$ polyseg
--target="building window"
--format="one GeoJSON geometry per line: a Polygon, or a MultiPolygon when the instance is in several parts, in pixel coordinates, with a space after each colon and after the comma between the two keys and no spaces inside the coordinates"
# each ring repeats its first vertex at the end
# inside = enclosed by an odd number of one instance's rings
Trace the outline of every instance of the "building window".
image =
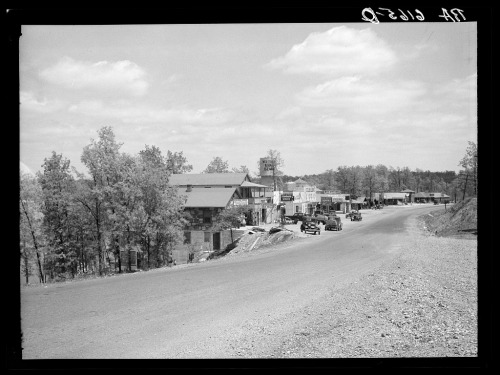
{"type": "Polygon", "coordinates": [[[184,234],[184,244],[190,244],[191,242],[191,232],[189,231],[185,231],[184,234]]]}
{"type": "Polygon", "coordinates": [[[204,241],[205,243],[210,242],[211,234],[211,232],[204,232],[204,241]]]}
{"type": "Polygon", "coordinates": [[[203,211],[203,223],[208,224],[210,224],[212,222],[211,211],[207,209],[203,211]]]}

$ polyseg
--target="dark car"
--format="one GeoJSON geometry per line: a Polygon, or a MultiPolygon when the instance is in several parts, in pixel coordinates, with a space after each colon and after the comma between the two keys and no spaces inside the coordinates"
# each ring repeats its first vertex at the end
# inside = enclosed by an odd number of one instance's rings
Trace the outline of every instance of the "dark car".
{"type": "Polygon", "coordinates": [[[338,231],[342,230],[342,223],[340,217],[335,217],[334,219],[330,220],[328,220],[325,226],[325,230],[334,230],[338,231]]]}
{"type": "Polygon", "coordinates": [[[319,236],[320,232],[320,229],[318,225],[312,222],[303,222],[301,226],[301,232],[308,233],[314,233],[314,235],[318,234],[319,236]]]}
{"type": "Polygon", "coordinates": [[[347,219],[351,218],[352,221],[352,217],[352,216],[357,213],[359,213],[359,211],[355,210],[354,210],[350,212],[345,215],[346,219],[347,219]]]}
{"type": "Polygon", "coordinates": [[[362,216],[360,212],[353,212],[351,216],[351,221],[360,221],[362,220],[362,216]]]}
{"type": "Polygon", "coordinates": [[[291,215],[286,215],[285,217],[290,220],[295,224],[299,223],[298,222],[298,221],[302,221],[302,222],[311,220],[310,217],[310,216],[300,212],[298,212],[291,215]]]}

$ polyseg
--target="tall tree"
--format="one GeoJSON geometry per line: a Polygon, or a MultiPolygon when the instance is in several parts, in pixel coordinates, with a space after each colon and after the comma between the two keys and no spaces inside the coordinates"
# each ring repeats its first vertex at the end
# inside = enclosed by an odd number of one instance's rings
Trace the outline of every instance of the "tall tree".
{"type": "Polygon", "coordinates": [[[369,198],[371,200],[373,196],[373,192],[374,193],[378,191],[379,180],[374,166],[372,165],[368,165],[364,170],[363,177],[362,186],[365,193],[369,198]]]}
{"type": "Polygon", "coordinates": [[[20,194],[19,198],[20,208],[20,224],[21,238],[26,239],[26,246],[32,245],[35,251],[38,268],[39,279],[41,283],[45,282],[43,263],[43,245],[44,241],[42,228],[43,220],[42,206],[43,202],[42,191],[41,187],[35,177],[21,172],[20,181],[20,194]]]}
{"type": "Polygon", "coordinates": [[[43,171],[37,175],[43,194],[44,206],[43,204],[44,222],[44,226],[48,245],[51,251],[49,255],[51,270],[58,277],[66,278],[68,272],[75,276],[77,262],[74,243],[75,237],[74,233],[75,229],[73,222],[74,216],[71,205],[72,195],[74,191],[74,179],[70,172],[70,161],[54,151],[51,157],[44,160],[43,171]]]}
{"type": "Polygon", "coordinates": [[[323,173],[322,184],[321,182],[322,188],[323,190],[330,191],[335,190],[335,171],[332,169],[328,169],[323,173]]]}
{"type": "MultiPolygon", "coordinates": [[[[98,260],[98,266],[99,274],[102,274],[104,260],[103,241],[104,225],[107,224],[101,220],[106,218],[102,214],[109,210],[110,215],[114,215],[116,210],[115,204],[116,200],[114,195],[115,191],[114,186],[121,180],[120,159],[120,149],[122,144],[117,142],[112,128],[105,126],[98,130],[98,140],[91,139],[91,143],[85,147],[81,158],[82,162],[87,168],[91,177],[92,185],[88,196],[93,197],[94,203],[92,209],[95,213],[94,217],[96,229],[96,245],[98,260]]],[[[116,226],[116,222],[111,223],[113,235],[113,242],[115,251],[115,255],[119,257],[119,238],[120,234],[116,226]]]]}
{"type": "MultiPolygon", "coordinates": [[[[464,169],[462,173],[466,176],[466,182],[470,177],[473,187],[473,191],[475,196],[477,196],[477,186],[478,178],[477,180],[478,166],[478,160],[477,145],[473,142],[469,141],[468,146],[466,150],[466,154],[464,156],[461,160],[459,164],[464,169]]],[[[465,188],[464,190],[464,197],[465,195],[465,188]]]]}
{"type": "Polygon", "coordinates": [[[222,158],[218,156],[211,161],[207,167],[203,172],[204,173],[229,173],[229,163],[226,161],[222,160],[222,158]]]}
{"type": "Polygon", "coordinates": [[[350,188],[350,178],[349,167],[345,166],[339,166],[336,171],[335,176],[336,186],[338,190],[342,193],[348,193],[350,188]]]}
{"type": "MultiPolygon", "coordinates": [[[[141,189],[142,193],[142,207],[144,211],[143,220],[143,227],[140,232],[143,238],[143,246],[147,255],[147,266],[151,267],[151,261],[155,259],[158,266],[162,265],[167,256],[167,252],[172,249],[175,244],[181,240],[182,236],[182,228],[184,224],[182,217],[183,210],[182,205],[183,201],[176,190],[171,187],[168,183],[170,172],[170,168],[167,161],[163,158],[159,149],[154,146],[150,148],[146,145],[146,149],[140,152],[138,163],[137,182],[141,189]]],[[[136,218],[142,216],[138,214],[136,218]]]]}

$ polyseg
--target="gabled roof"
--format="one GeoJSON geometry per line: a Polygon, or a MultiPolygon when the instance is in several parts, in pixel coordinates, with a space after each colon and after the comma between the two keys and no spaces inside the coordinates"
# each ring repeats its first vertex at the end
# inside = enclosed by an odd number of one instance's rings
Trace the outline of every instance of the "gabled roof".
{"type": "Polygon", "coordinates": [[[169,183],[172,185],[187,186],[185,185],[202,186],[230,185],[241,185],[247,178],[247,173],[201,173],[199,174],[174,174],[170,175],[169,179],[169,183]]]}
{"type": "Polygon", "coordinates": [[[268,186],[254,183],[249,181],[243,181],[243,184],[242,182],[241,187],[247,187],[264,188],[268,188],[268,186]]]}
{"type": "Polygon", "coordinates": [[[417,198],[428,198],[429,196],[430,195],[426,192],[420,192],[416,193],[414,197],[417,198]]]}
{"type": "Polygon", "coordinates": [[[225,208],[229,202],[232,198],[236,188],[217,188],[213,187],[215,188],[205,189],[199,188],[193,189],[188,193],[185,188],[179,188],[178,191],[179,195],[184,195],[187,199],[183,207],[220,207],[225,208]]]}

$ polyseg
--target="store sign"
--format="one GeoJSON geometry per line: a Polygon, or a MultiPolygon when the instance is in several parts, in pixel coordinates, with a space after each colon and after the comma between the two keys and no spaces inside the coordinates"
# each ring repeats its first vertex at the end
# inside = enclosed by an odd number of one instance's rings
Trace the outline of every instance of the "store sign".
{"type": "Polygon", "coordinates": [[[233,205],[236,206],[241,206],[248,205],[248,199],[234,199],[233,201],[233,205]]]}
{"type": "Polygon", "coordinates": [[[294,200],[294,196],[292,195],[282,195],[281,197],[281,201],[292,201],[294,200]]]}
{"type": "Polygon", "coordinates": [[[332,197],[321,197],[321,205],[328,205],[332,203],[332,197]]]}

